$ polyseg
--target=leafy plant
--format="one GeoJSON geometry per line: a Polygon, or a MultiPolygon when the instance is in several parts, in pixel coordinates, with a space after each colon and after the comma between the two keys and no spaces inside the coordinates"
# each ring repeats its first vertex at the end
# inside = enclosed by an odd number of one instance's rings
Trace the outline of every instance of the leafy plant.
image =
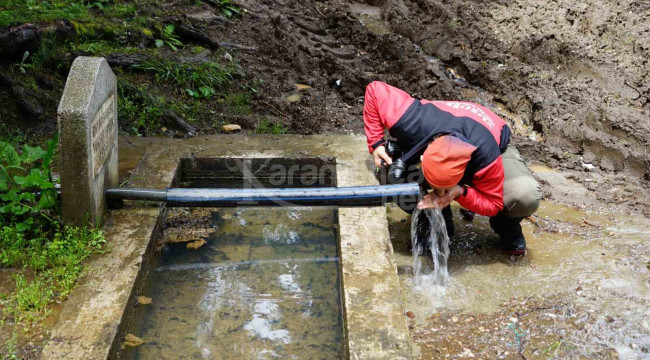
{"type": "Polygon", "coordinates": [[[230,107],[232,112],[238,115],[248,115],[252,113],[251,106],[251,95],[246,92],[234,92],[228,93],[225,97],[225,103],[230,107]]]}
{"type": "Polygon", "coordinates": [[[218,7],[219,7],[224,16],[229,19],[233,17],[241,14],[241,8],[230,1],[232,0],[208,0],[206,1],[218,7]]]}
{"type": "Polygon", "coordinates": [[[252,94],[257,94],[259,91],[259,89],[263,83],[263,79],[255,79],[251,85],[246,84],[242,85],[242,87],[243,89],[248,91],[252,94]]]}
{"type": "Polygon", "coordinates": [[[216,93],[214,88],[207,86],[202,86],[196,91],[189,88],[186,89],[187,92],[189,96],[196,98],[212,98],[216,93]]]}
{"type": "Polygon", "coordinates": [[[110,4],[110,0],[85,0],[84,3],[88,8],[96,8],[100,10],[104,10],[106,5],[110,4]]]}
{"type": "Polygon", "coordinates": [[[30,55],[29,51],[25,51],[23,55],[21,63],[17,63],[12,66],[12,71],[17,67],[19,68],[21,73],[25,74],[26,73],[26,69],[34,66],[31,64],[27,64],[25,63],[28,58],[30,55]]]}
{"type": "Polygon", "coordinates": [[[216,95],[216,92],[225,88],[231,83],[235,70],[232,66],[226,67],[214,62],[210,62],[199,64],[177,63],[161,59],[151,59],[136,66],[139,69],[155,73],[157,81],[163,81],[170,82],[183,89],[190,96],[196,98],[210,98],[216,95]]]}
{"type": "Polygon", "coordinates": [[[4,123],[0,123],[0,142],[4,142],[16,146],[25,142],[27,138],[24,132],[19,130],[20,129],[13,128],[8,125],[4,123]]]}
{"type": "Polygon", "coordinates": [[[24,145],[20,154],[10,143],[0,142],[0,225],[12,224],[18,233],[29,232],[33,234],[39,233],[53,221],[58,214],[58,208],[56,199],[57,195],[51,174],[50,167],[57,148],[57,138],[48,142],[46,149],[24,145]]]}
{"type": "Polygon", "coordinates": [[[98,251],[105,241],[101,230],[89,228],[63,227],[58,219],[60,208],[50,168],[56,154],[57,139],[56,137],[43,148],[24,145],[19,149],[7,142],[0,141],[0,267],[11,267],[25,269],[25,273],[17,272],[13,276],[17,290],[12,295],[1,295],[0,319],[11,313],[17,321],[35,321],[44,313],[51,302],[67,295],[74,285],[82,269],[82,262],[91,254],[98,251]]]}
{"type": "Polygon", "coordinates": [[[16,334],[14,333],[11,338],[6,341],[5,344],[5,354],[0,354],[0,360],[19,360],[18,352],[16,348],[16,344],[17,340],[16,334]]]}
{"type": "Polygon", "coordinates": [[[169,46],[173,51],[177,51],[179,47],[183,46],[183,44],[175,33],[175,26],[172,24],[167,24],[164,28],[158,27],[160,38],[155,40],[155,44],[158,49],[165,45],[169,46]]]}
{"type": "MultiPolygon", "coordinates": [[[[145,133],[158,130],[161,126],[161,118],[163,114],[162,106],[163,101],[155,101],[123,91],[123,86],[119,86],[120,94],[118,98],[118,113],[123,114],[120,121],[128,125],[131,133],[135,135],[141,135],[145,133]]],[[[142,91],[146,92],[146,89],[141,89],[136,87],[139,94],[142,91]]]]}

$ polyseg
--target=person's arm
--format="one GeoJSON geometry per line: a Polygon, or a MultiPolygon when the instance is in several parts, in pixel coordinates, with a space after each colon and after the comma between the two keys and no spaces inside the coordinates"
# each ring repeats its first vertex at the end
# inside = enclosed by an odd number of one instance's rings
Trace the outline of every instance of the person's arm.
{"type": "Polygon", "coordinates": [[[368,148],[370,153],[372,153],[385,142],[383,138],[384,136],[384,125],[380,117],[378,109],[379,103],[379,96],[378,92],[383,90],[378,89],[378,82],[372,82],[366,87],[363,116],[364,122],[364,128],[367,139],[368,148]]]}
{"type": "Polygon", "coordinates": [[[463,207],[478,214],[486,216],[494,216],[503,209],[503,185],[504,179],[503,164],[500,155],[493,163],[476,173],[473,179],[473,185],[470,187],[466,187],[466,191],[459,197],[455,200],[463,207]]]}

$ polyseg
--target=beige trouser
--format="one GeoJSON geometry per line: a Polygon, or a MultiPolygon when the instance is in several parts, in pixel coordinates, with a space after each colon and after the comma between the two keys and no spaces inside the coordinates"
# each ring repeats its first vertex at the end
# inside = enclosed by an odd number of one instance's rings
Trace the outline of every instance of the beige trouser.
{"type": "Polygon", "coordinates": [[[503,190],[504,207],[503,212],[506,216],[514,218],[523,218],[531,215],[538,209],[541,199],[541,187],[526,165],[524,160],[517,149],[513,145],[509,145],[506,150],[502,155],[502,158],[505,176],[503,190]]]}

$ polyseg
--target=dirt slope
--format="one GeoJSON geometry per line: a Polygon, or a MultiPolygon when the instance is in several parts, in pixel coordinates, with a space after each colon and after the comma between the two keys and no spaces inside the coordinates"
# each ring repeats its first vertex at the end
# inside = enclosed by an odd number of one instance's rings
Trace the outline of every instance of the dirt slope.
{"type": "Polygon", "coordinates": [[[629,171],[638,176],[649,176],[647,147],[650,140],[650,113],[648,109],[650,92],[648,58],[650,54],[650,5],[636,1],[596,2],[558,1],[546,4],[533,1],[502,2],[496,1],[382,1],[383,15],[394,34],[376,35],[368,31],[352,16],[347,2],[295,2],[279,1],[243,2],[252,21],[240,21],[230,34],[218,34],[259,46],[264,61],[260,62],[257,54],[251,54],[250,66],[267,78],[273,91],[290,93],[295,82],[305,82],[317,88],[311,97],[285,109],[291,115],[293,132],[361,130],[358,116],[364,87],[370,80],[382,79],[424,98],[471,98],[461,90],[478,86],[492,94],[491,103],[502,103],[506,110],[521,117],[522,122],[542,135],[550,155],[562,161],[566,152],[584,157],[584,162],[599,166],[606,171],[629,171]],[[427,55],[435,56],[439,62],[426,61],[427,55]],[[355,108],[344,112],[346,105],[355,108]]]}
{"type": "Polygon", "coordinates": [[[584,164],[594,164],[596,173],[618,175],[615,179],[605,179],[606,185],[588,185],[602,201],[622,202],[645,197],[646,182],[637,183],[631,179],[650,179],[650,65],[650,4],[637,1],[556,1],[548,3],[528,0],[510,1],[465,1],[401,0],[371,1],[367,4],[332,1],[301,2],[269,0],[241,2],[252,19],[238,22],[234,32],[213,34],[259,47],[261,54],[240,54],[250,68],[267,82],[265,92],[278,95],[270,102],[286,116],[292,131],[300,133],[362,131],[361,114],[364,87],[370,81],[379,79],[404,89],[417,97],[432,99],[461,99],[484,103],[508,120],[519,136],[515,141],[531,160],[578,171],[574,176],[579,182],[594,177],[584,173],[584,164]],[[297,104],[277,101],[284,94],[291,94],[297,81],[312,85],[297,104]],[[621,182],[630,185],[623,195],[606,192],[621,182]]]}
{"type": "MultiPolygon", "coordinates": [[[[519,136],[515,141],[529,158],[566,169],[583,170],[583,164],[594,164],[596,172],[624,176],[623,181],[650,180],[650,63],[650,5],[647,1],[561,0],[546,2],[531,0],[443,0],[368,0],[364,3],[336,0],[239,0],[234,2],[243,9],[242,16],[226,20],[209,1],[165,0],[137,10],[138,16],[128,19],[108,19],[113,25],[152,21],[190,25],[211,41],[182,36],[185,46],[180,52],[151,48],[152,40],[128,33],[118,40],[142,58],[154,54],[177,63],[198,63],[234,57],[242,68],[237,81],[244,88],[257,88],[247,112],[229,111],[218,98],[195,101],[177,86],[161,85],[156,74],[139,71],[124,61],[124,54],[108,54],[124,79],[147,88],[157,88],[174,109],[189,108],[178,114],[202,133],[221,132],[221,124],[236,123],[248,131],[258,128],[262,120],[281,125],[291,133],[362,132],[363,93],[367,82],[380,79],[422,98],[478,101],[493,108],[508,121],[519,136]],[[198,44],[210,49],[195,54],[189,50],[198,44]]],[[[24,97],[45,100],[41,106],[9,97],[6,90],[16,85],[7,79],[0,81],[0,97],[6,104],[0,113],[15,123],[54,131],[57,94],[73,57],[82,54],[103,56],[107,54],[71,51],[55,62],[54,79],[45,76],[17,89],[24,92],[47,91],[44,95],[24,97]],[[40,114],[41,123],[30,123],[19,108],[40,114]]],[[[642,196],[648,182],[640,182],[630,194],[642,196]]],[[[140,132],[146,135],[179,133],[149,129],[140,132]]],[[[129,132],[132,126],[124,123],[123,130],[129,132]]],[[[9,59],[6,68],[18,59],[9,59]]]]}

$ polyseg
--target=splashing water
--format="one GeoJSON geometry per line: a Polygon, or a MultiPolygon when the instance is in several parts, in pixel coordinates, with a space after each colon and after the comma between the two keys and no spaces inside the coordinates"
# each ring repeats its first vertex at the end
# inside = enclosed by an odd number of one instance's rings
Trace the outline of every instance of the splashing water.
{"type": "Polygon", "coordinates": [[[426,285],[445,285],[449,280],[449,276],[447,262],[449,254],[449,239],[446,228],[445,222],[440,209],[427,209],[421,210],[417,209],[412,213],[411,232],[411,241],[413,257],[414,275],[414,284],[419,286],[426,285]],[[431,252],[431,257],[433,261],[433,271],[428,271],[424,269],[420,257],[427,250],[431,252]]]}

